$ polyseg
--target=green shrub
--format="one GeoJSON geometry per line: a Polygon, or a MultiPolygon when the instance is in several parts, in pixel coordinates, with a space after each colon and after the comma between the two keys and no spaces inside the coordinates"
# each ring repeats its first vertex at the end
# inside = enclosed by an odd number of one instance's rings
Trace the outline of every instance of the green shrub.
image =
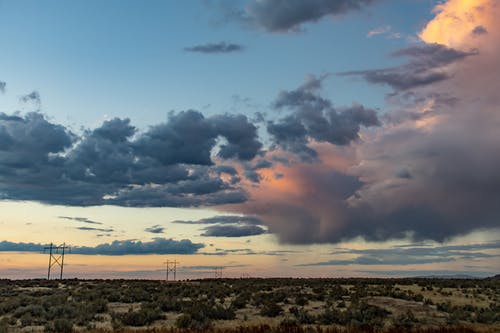
{"type": "Polygon", "coordinates": [[[271,317],[275,317],[279,315],[279,314],[283,312],[283,309],[276,303],[271,301],[266,301],[261,309],[260,313],[262,316],[271,317]]]}

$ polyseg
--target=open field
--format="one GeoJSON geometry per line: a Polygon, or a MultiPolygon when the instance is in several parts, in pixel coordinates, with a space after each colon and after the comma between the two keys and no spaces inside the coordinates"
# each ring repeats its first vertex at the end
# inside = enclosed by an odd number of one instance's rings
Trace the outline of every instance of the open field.
{"type": "Polygon", "coordinates": [[[233,332],[377,332],[386,331],[401,332],[405,331],[422,332],[500,332],[500,279],[248,279],[217,279],[173,282],[138,280],[15,280],[0,280],[0,333],[13,332],[129,331],[146,330],[158,332],[175,332],[182,330],[233,332]]]}

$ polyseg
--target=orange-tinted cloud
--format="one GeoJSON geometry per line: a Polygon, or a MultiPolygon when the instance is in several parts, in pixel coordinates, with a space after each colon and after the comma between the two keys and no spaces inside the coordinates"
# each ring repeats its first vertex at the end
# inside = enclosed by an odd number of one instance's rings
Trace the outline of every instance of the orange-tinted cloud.
{"type": "Polygon", "coordinates": [[[461,48],[471,46],[477,43],[477,35],[486,34],[491,30],[496,29],[495,24],[496,16],[500,3],[495,0],[450,0],[443,4],[437,5],[434,11],[437,14],[435,18],[429,22],[420,34],[420,38],[427,43],[436,43],[455,48],[461,48]]]}

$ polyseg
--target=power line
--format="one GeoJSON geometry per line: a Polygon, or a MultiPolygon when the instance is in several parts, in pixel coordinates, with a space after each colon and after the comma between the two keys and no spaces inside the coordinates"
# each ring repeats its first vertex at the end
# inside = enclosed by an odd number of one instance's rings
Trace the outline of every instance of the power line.
{"type": "Polygon", "coordinates": [[[50,279],[52,267],[56,265],[59,266],[60,270],[59,278],[61,281],[63,276],[64,262],[65,251],[66,249],[70,250],[70,247],[68,246],[64,243],[58,246],[56,246],[52,243],[51,242],[50,246],[44,248],[44,254],[47,250],[49,251],[49,255],[48,270],[47,279],[50,279]]]}
{"type": "Polygon", "coordinates": [[[223,274],[222,275],[223,269],[225,267],[214,267],[214,273],[215,279],[219,279],[222,278],[223,274]]]}
{"type": "Polygon", "coordinates": [[[176,278],[177,264],[181,264],[176,260],[172,261],[167,260],[167,261],[163,263],[166,265],[166,281],[169,281],[169,272],[172,272],[173,274],[173,281],[176,281],[176,278]]]}

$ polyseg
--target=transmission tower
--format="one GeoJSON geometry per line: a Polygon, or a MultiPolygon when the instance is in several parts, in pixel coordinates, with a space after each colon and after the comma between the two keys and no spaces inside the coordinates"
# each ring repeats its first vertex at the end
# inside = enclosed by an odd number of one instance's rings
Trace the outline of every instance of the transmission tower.
{"type": "Polygon", "coordinates": [[[172,261],[167,260],[167,261],[163,263],[166,265],[166,281],[169,281],[169,272],[173,273],[173,281],[176,281],[176,276],[177,264],[180,264],[176,260],[172,261]]]}
{"type": "Polygon", "coordinates": [[[214,267],[214,273],[215,279],[219,279],[222,278],[223,274],[222,275],[223,269],[223,267],[214,267]]]}
{"type": "Polygon", "coordinates": [[[60,267],[60,272],[59,279],[62,280],[64,265],[64,258],[66,249],[70,250],[70,247],[68,246],[64,243],[58,246],[57,246],[52,243],[51,242],[50,246],[44,248],[44,254],[48,249],[49,253],[49,257],[48,270],[47,279],[50,279],[52,267],[56,265],[60,267]]]}

